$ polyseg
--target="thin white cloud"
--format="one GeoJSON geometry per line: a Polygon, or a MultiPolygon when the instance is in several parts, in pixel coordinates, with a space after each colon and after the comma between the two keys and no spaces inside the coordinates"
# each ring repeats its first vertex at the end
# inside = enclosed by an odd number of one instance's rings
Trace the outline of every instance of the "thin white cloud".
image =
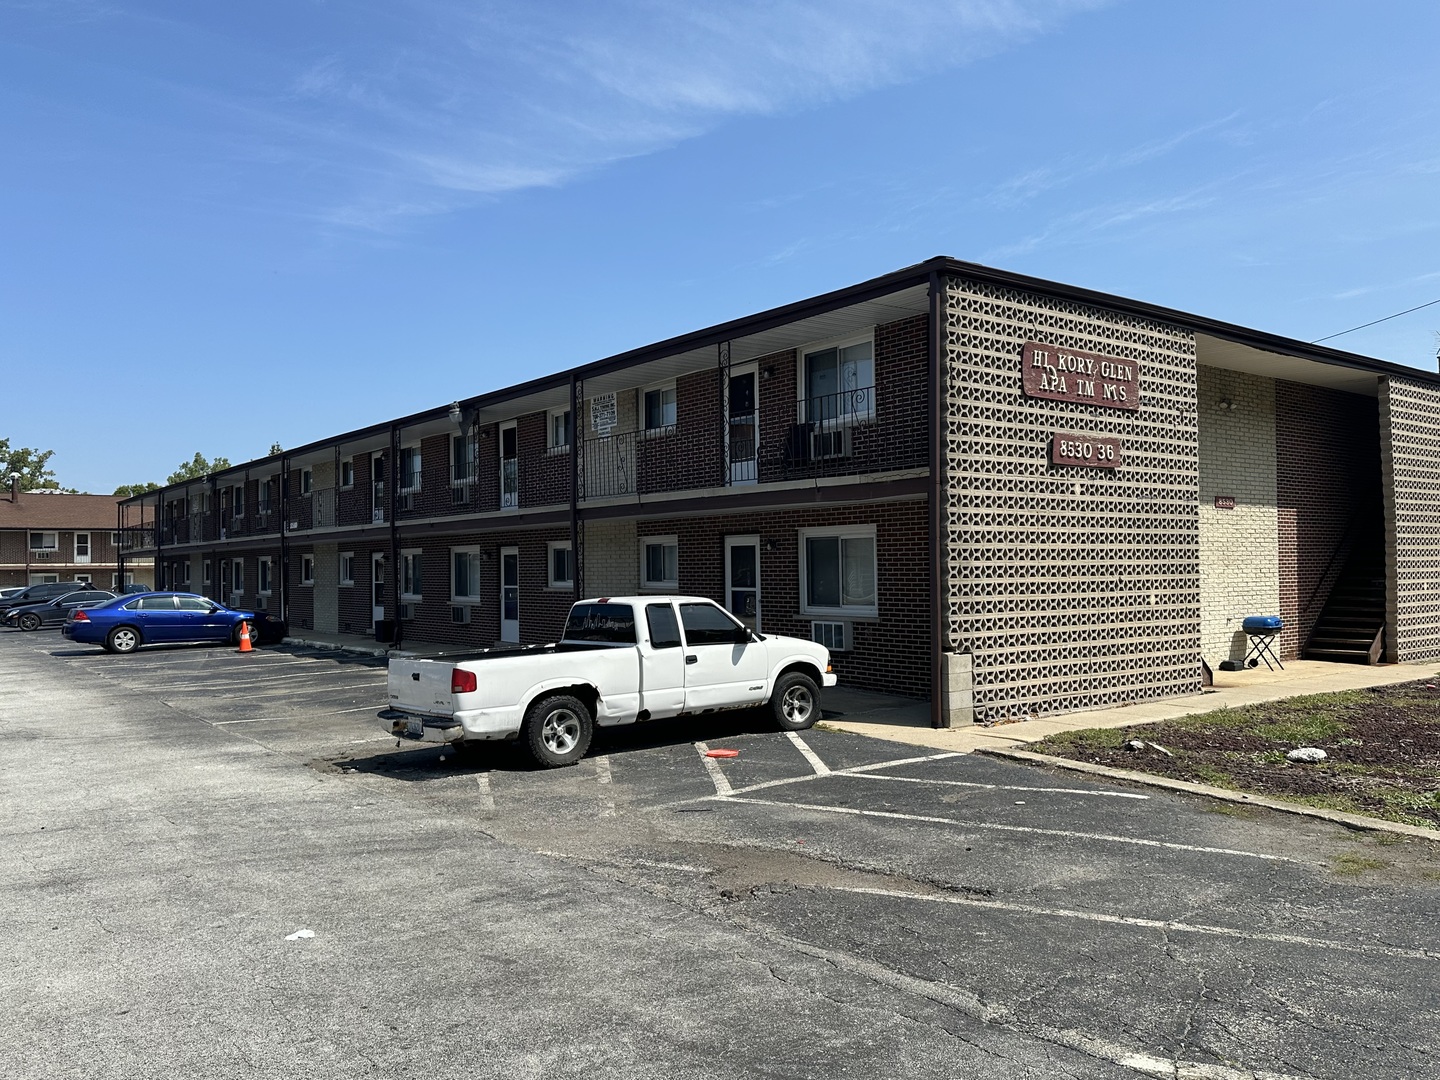
{"type": "Polygon", "coordinates": [[[1011,47],[1055,28],[1069,16],[1104,6],[1112,0],[960,0],[882,4],[860,0],[741,0],[719,7],[669,0],[627,0],[559,7],[504,0],[479,9],[446,0],[412,0],[391,23],[406,30],[387,48],[362,54],[333,48],[296,72],[274,104],[288,124],[303,116],[305,125],[351,145],[363,131],[385,180],[354,191],[323,216],[338,225],[383,229],[414,215],[441,212],[474,199],[536,187],[551,187],[620,160],[665,149],[737,117],[780,114],[838,101],[944,70],[1011,47]]]}

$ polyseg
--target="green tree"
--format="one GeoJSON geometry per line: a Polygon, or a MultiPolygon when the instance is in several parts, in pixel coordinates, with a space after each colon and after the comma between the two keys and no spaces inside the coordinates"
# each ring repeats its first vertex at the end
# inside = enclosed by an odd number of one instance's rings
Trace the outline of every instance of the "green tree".
{"type": "Polygon", "coordinates": [[[269,452],[271,456],[277,455],[283,453],[283,448],[279,442],[272,442],[269,452]]]}
{"type": "Polygon", "coordinates": [[[229,467],[231,463],[224,457],[217,457],[210,461],[206,460],[202,453],[197,451],[192,460],[181,464],[179,468],[166,478],[166,484],[175,484],[188,480],[202,478],[229,467]]]}
{"type": "Polygon", "coordinates": [[[154,482],[132,484],[123,484],[116,488],[113,494],[117,496],[132,497],[156,490],[161,486],[154,482]]]}
{"type": "Polygon", "coordinates": [[[73,493],[75,489],[63,488],[58,482],[54,472],[47,464],[55,451],[23,447],[12,447],[9,438],[0,438],[0,483],[8,487],[11,474],[19,474],[21,489],[30,491],[46,489],[73,493]]]}

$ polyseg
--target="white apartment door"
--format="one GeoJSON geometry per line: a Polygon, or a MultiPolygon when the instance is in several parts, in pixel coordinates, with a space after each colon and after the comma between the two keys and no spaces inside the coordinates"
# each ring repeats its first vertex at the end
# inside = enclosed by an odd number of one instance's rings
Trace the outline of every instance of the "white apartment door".
{"type": "Polygon", "coordinates": [[[760,631],[760,593],[759,570],[760,538],[756,536],[727,536],[725,540],[726,606],[737,619],[753,630],[760,631]]]}
{"type": "Polygon", "coordinates": [[[517,643],[520,641],[519,624],[519,592],[518,547],[507,547],[500,549],[500,569],[501,641],[517,643]]]}
{"type": "Polygon", "coordinates": [[[375,552],[372,556],[372,625],[377,624],[384,619],[385,608],[386,558],[383,553],[375,552]]]}
{"type": "Polygon", "coordinates": [[[76,532],[74,542],[74,560],[76,564],[89,564],[91,560],[91,534],[87,532],[76,532]]]}
{"type": "Polygon", "coordinates": [[[759,439],[758,416],[758,370],[755,364],[732,369],[725,402],[728,434],[726,449],[730,485],[754,484],[758,482],[758,453],[759,439]]]}

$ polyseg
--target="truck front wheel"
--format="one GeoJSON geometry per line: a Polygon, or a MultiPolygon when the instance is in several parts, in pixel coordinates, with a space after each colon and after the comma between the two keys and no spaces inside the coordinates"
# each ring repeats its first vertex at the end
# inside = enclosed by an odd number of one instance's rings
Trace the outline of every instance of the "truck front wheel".
{"type": "Polygon", "coordinates": [[[571,695],[556,695],[542,698],[528,709],[525,725],[525,737],[532,755],[539,764],[546,767],[557,767],[575,764],[584,756],[590,743],[593,731],[593,721],[589,710],[583,702],[571,695]]]}
{"type": "Polygon", "coordinates": [[[772,712],[779,727],[787,731],[798,731],[810,728],[820,717],[819,688],[811,677],[799,671],[792,671],[783,675],[778,681],[771,699],[772,712]]]}

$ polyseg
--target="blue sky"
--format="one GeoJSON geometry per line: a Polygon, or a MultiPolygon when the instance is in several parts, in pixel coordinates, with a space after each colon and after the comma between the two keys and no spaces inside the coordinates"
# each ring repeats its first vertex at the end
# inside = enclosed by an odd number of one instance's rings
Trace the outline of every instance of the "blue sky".
{"type": "MultiPolygon", "coordinates": [[[[1431,1],[961,0],[957,2],[516,2],[259,0],[229,5],[91,0],[0,0],[0,336],[1,436],[54,451],[60,481],[92,492],[163,477],[197,450],[237,461],[535,376],[864,279],[941,254],[1145,300],[1309,341],[1440,297],[1440,113],[1435,72],[1440,6],[1431,1]],[[109,416],[44,404],[57,391],[124,408],[109,416]]],[[[1433,370],[1440,305],[1333,341],[1350,350],[1433,370]]]]}

